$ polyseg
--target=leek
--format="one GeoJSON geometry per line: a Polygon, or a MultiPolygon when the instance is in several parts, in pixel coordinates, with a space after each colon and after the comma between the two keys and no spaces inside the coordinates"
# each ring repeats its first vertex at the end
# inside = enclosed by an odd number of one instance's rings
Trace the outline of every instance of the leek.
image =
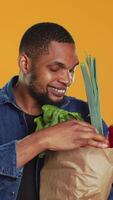
{"type": "Polygon", "coordinates": [[[89,108],[91,123],[92,125],[96,127],[100,134],[103,134],[103,128],[101,115],[100,110],[100,103],[99,94],[97,78],[96,65],[96,59],[89,55],[87,55],[86,58],[85,62],[80,64],[80,65],[82,72],[84,80],[86,90],[86,94],[89,108]]]}

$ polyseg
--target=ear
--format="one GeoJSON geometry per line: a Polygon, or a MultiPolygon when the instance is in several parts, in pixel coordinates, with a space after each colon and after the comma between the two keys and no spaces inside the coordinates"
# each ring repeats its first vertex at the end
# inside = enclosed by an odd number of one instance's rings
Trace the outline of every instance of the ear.
{"type": "Polygon", "coordinates": [[[18,63],[20,70],[23,74],[27,74],[30,70],[31,68],[31,62],[30,58],[27,58],[29,57],[25,54],[20,54],[18,58],[18,63]]]}

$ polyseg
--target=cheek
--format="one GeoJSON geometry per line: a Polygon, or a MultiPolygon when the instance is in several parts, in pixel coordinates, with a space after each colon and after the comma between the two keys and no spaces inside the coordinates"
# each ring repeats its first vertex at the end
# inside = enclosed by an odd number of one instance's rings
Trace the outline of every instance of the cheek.
{"type": "Polygon", "coordinates": [[[44,73],[40,73],[35,76],[37,77],[34,83],[35,87],[36,88],[38,88],[36,89],[43,91],[41,90],[45,91],[47,87],[50,83],[54,81],[54,76],[51,75],[53,74],[46,72],[42,72],[44,73]]]}
{"type": "Polygon", "coordinates": [[[46,84],[48,84],[56,79],[54,75],[52,75],[54,74],[47,71],[44,71],[44,72],[38,75],[40,82],[42,82],[46,84]]]}

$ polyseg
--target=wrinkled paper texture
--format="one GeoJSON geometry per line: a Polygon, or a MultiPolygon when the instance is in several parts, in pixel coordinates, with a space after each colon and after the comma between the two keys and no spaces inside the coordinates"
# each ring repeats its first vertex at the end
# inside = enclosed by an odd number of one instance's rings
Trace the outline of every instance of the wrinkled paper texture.
{"type": "Polygon", "coordinates": [[[102,149],[90,147],[86,147],[84,148],[80,148],[75,150],[58,152],[50,152],[46,157],[44,166],[41,172],[40,183],[40,200],[107,200],[111,187],[113,180],[113,149],[109,148],[105,149],[102,149]]]}

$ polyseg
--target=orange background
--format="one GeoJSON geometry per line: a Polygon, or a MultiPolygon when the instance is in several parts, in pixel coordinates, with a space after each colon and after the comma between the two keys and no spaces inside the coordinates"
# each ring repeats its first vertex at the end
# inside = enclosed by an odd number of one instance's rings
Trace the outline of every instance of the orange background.
{"type": "MultiPolygon", "coordinates": [[[[42,0],[44,1],[34,0],[30,1],[26,0],[21,0],[17,1],[12,0],[8,1],[2,1],[0,5],[0,88],[14,75],[18,73],[17,59],[18,55],[18,48],[21,36],[27,28],[35,23],[40,22],[49,21],[58,23],[65,26],[72,34],[76,41],[80,61],[82,61],[86,52],[91,54],[96,57],[97,60],[99,85],[101,104],[101,109],[102,115],[105,120],[109,125],[113,123],[113,91],[112,87],[113,73],[113,14],[113,0],[98,0],[100,1],[82,0],[77,1],[75,0],[42,0]]],[[[81,73],[80,67],[79,66],[75,74],[75,81],[69,90],[68,94],[79,98],[86,99],[84,86],[83,79],[81,73]]]]}

